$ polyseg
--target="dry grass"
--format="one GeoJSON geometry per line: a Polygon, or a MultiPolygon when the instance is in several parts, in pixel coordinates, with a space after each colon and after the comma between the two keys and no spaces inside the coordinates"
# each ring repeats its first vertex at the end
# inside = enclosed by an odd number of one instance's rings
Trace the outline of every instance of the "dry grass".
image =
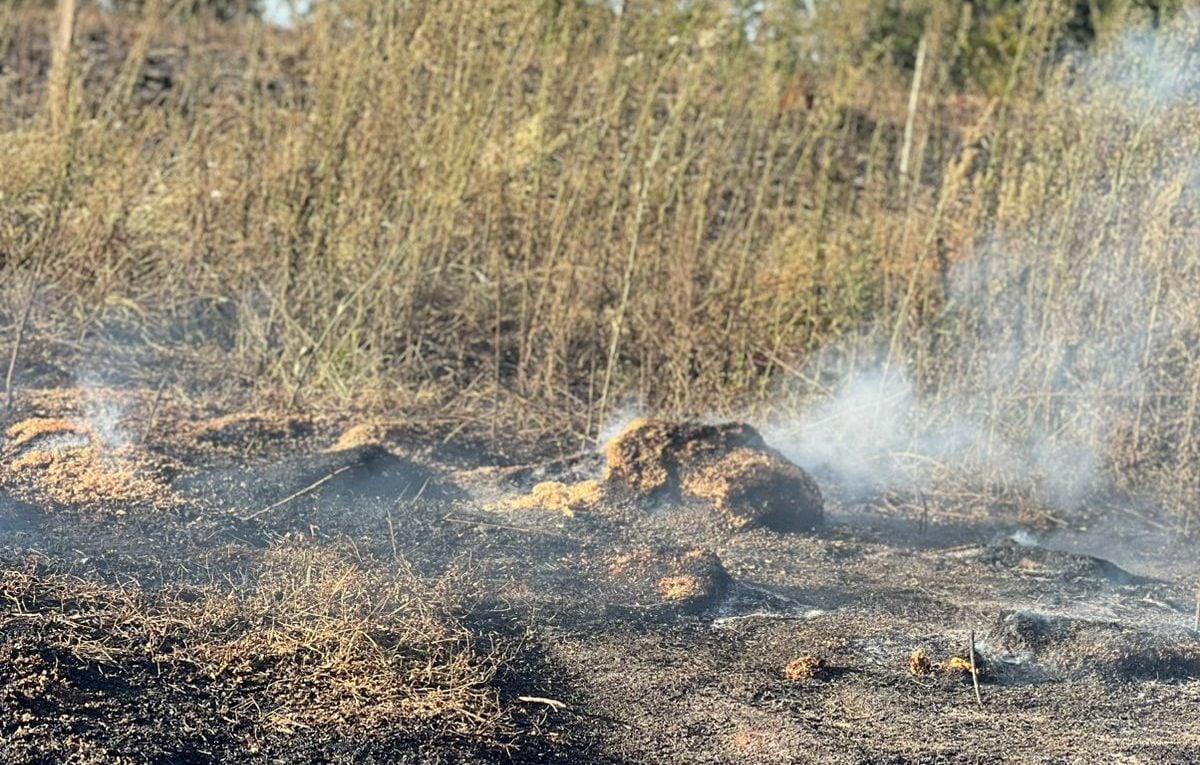
{"type": "Polygon", "coordinates": [[[711,462],[685,470],[681,482],[682,494],[703,499],[712,503],[730,528],[737,529],[763,522],[771,517],[782,526],[811,527],[818,525],[823,517],[823,500],[813,480],[800,469],[777,455],[752,449],[738,448],[711,462]]]}
{"type": "Polygon", "coordinates": [[[810,655],[803,655],[793,659],[786,664],[783,671],[784,677],[791,682],[804,682],[816,678],[826,665],[825,661],[821,658],[810,655]]]}
{"type": "Polygon", "coordinates": [[[923,676],[932,674],[935,670],[936,666],[924,649],[918,649],[911,652],[908,662],[908,671],[911,676],[923,676]]]}
{"type": "Polygon", "coordinates": [[[1136,2],[1103,3],[1089,59],[1070,55],[1070,3],[1034,2],[964,13],[962,3],[840,3],[806,19],[801,4],[770,3],[763,34],[751,42],[718,3],[648,3],[617,17],[601,3],[346,2],[330,4],[296,32],[165,16],[107,17],[87,3],[79,19],[65,114],[45,120],[49,20],[37,3],[7,3],[0,31],[0,201],[0,307],[10,348],[26,306],[33,306],[16,384],[47,362],[145,376],[149,359],[170,362],[189,383],[287,406],[352,404],[452,411],[519,434],[571,431],[590,440],[626,400],[666,413],[791,413],[871,354],[907,373],[929,401],[971,401],[969,414],[983,423],[985,441],[1070,432],[1094,447],[1125,486],[1154,486],[1183,513],[1197,490],[1200,311],[1196,311],[1200,109],[1194,99],[1195,21],[1163,12],[1157,34],[1136,2]],[[922,40],[920,77],[913,72],[913,40],[922,40]]]}
{"type": "Polygon", "coordinates": [[[671,444],[671,435],[668,422],[638,419],[630,423],[621,433],[609,440],[605,446],[606,464],[604,477],[606,481],[619,480],[641,494],[650,494],[667,486],[670,478],[666,465],[666,453],[671,444]]]}
{"type": "Polygon", "coordinates": [[[17,423],[10,427],[7,432],[9,448],[21,447],[33,441],[47,437],[66,437],[71,440],[82,440],[85,444],[95,441],[95,431],[87,424],[64,418],[31,418],[17,423]]]}
{"type": "Polygon", "coordinates": [[[451,585],[426,583],[407,573],[402,564],[391,572],[351,562],[331,552],[276,548],[262,559],[254,588],[241,592],[188,588],[149,592],[132,584],[119,587],[83,580],[31,566],[0,570],[0,598],[6,606],[0,620],[0,643],[14,661],[4,663],[6,693],[45,693],[60,680],[35,665],[37,657],[21,652],[21,635],[37,635],[37,651],[54,653],[60,663],[96,667],[130,682],[181,682],[220,690],[222,719],[284,732],[313,728],[391,737],[422,730],[500,740],[512,725],[491,681],[507,649],[493,640],[476,638],[453,616],[463,596],[450,597],[451,585]],[[139,667],[151,667],[155,676],[138,679],[139,667]]]}
{"type": "Polygon", "coordinates": [[[987,671],[981,658],[977,654],[975,667],[973,671],[970,659],[952,655],[943,662],[935,661],[925,649],[916,649],[910,654],[908,662],[908,673],[912,676],[917,677],[933,675],[939,672],[947,676],[956,677],[976,675],[981,678],[987,677],[987,671]]]}
{"type": "Polygon", "coordinates": [[[167,508],[174,505],[176,498],[167,481],[162,479],[163,459],[151,457],[133,445],[107,445],[90,423],[74,419],[56,418],[32,418],[15,423],[7,432],[8,439],[0,450],[0,485],[15,495],[35,502],[110,510],[123,514],[127,506],[167,508]]]}
{"type": "Polygon", "coordinates": [[[573,517],[577,511],[590,510],[596,508],[604,498],[603,487],[596,481],[588,480],[570,485],[552,481],[536,484],[528,495],[505,500],[488,505],[488,509],[495,511],[518,510],[539,510],[560,513],[567,517],[573,517]]]}

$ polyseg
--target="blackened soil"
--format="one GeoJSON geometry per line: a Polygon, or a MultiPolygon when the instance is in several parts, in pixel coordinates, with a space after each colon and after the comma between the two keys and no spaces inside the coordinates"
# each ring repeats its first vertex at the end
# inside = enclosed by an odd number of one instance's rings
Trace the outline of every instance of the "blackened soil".
{"type": "Polygon", "coordinates": [[[960,521],[953,507],[931,507],[931,528],[832,503],[821,531],[791,535],[764,529],[728,533],[696,506],[644,507],[625,501],[575,513],[488,510],[491,499],[526,491],[535,480],[596,478],[600,464],[592,456],[460,481],[471,464],[460,452],[444,462],[423,442],[402,450],[367,447],[329,454],[319,433],[237,454],[148,444],[188,465],[172,484],[184,501],[172,512],[130,506],[122,516],[81,507],[40,507],[0,493],[0,567],[47,566],[85,582],[135,586],[147,592],[187,585],[235,589],[250,584],[263,551],[290,545],[329,547],[373,566],[409,565],[421,576],[469,583],[467,623],[475,634],[511,646],[494,688],[512,713],[515,736],[500,743],[451,735],[435,725],[402,731],[277,730],[222,715],[241,701],[232,690],[180,665],[106,661],[102,654],[54,649],[44,620],[36,630],[10,626],[0,633],[0,760],[11,763],[540,762],[659,763],[1200,762],[1200,637],[1192,629],[1197,562],[1186,546],[1151,529],[1091,519],[1091,532],[1033,539],[1001,521],[960,521]],[[644,559],[655,551],[712,553],[721,561],[721,585],[680,607],[671,600],[674,573],[644,559]],[[811,680],[788,681],[782,668],[800,655],[820,657],[824,668],[811,680]],[[972,633],[981,683],[978,703],[968,674],[944,669],[953,657],[969,658],[972,633]],[[909,674],[909,657],[920,649],[934,662],[928,675],[909,674]]]}

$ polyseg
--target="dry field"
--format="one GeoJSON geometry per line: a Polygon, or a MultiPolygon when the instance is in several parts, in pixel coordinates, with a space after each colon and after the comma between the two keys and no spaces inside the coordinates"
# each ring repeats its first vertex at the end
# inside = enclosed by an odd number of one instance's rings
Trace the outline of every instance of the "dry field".
{"type": "Polygon", "coordinates": [[[1200,566],[1195,555],[1200,518],[1200,10],[1184,2],[940,0],[752,3],[564,0],[323,2],[290,30],[167,0],[79,4],[67,25],[52,2],[13,0],[0,8],[0,760],[17,763],[424,762],[1200,762],[1200,566]]]}

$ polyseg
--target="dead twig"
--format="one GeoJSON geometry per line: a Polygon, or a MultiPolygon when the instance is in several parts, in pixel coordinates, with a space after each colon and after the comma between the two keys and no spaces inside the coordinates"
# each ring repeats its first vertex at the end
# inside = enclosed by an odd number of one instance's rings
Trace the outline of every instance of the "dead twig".
{"type": "Polygon", "coordinates": [[[166,384],[167,376],[163,375],[160,379],[153,401],[146,420],[146,424],[139,439],[139,445],[144,445],[150,435],[166,384]]]}
{"type": "Polygon", "coordinates": [[[309,485],[261,510],[239,519],[244,522],[252,520],[266,513],[276,509],[300,497],[313,491],[334,478],[338,475],[351,469],[352,466],[347,465],[339,468],[309,485]]]}
{"type": "Polygon", "coordinates": [[[517,700],[522,702],[543,704],[559,711],[565,710],[569,709],[568,705],[564,702],[549,698],[533,696],[518,696],[517,700]]]}
{"type": "Polygon", "coordinates": [[[37,291],[36,287],[31,287],[29,296],[24,309],[17,331],[9,361],[5,378],[5,411],[11,411],[14,400],[14,392],[12,384],[15,369],[35,300],[37,291]]]}
{"type": "Polygon", "coordinates": [[[53,130],[60,134],[65,128],[69,106],[71,75],[70,59],[77,9],[77,0],[59,0],[56,31],[52,42],[51,69],[48,79],[50,116],[53,130]]]}
{"type": "Polygon", "coordinates": [[[918,493],[922,506],[922,513],[919,525],[919,534],[923,536],[926,534],[929,524],[929,507],[926,495],[922,490],[918,489],[918,493]]]}
{"type": "Polygon", "coordinates": [[[386,519],[388,527],[393,555],[393,560],[399,560],[395,529],[392,517],[391,510],[389,509],[386,519]]]}
{"type": "Polygon", "coordinates": [[[976,662],[975,641],[975,633],[972,629],[970,632],[969,645],[970,670],[974,691],[978,706],[983,707],[978,678],[978,670],[976,662]]]}
{"type": "Polygon", "coordinates": [[[533,534],[538,534],[559,537],[563,535],[551,531],[505,524],[501,524],[477,520],[454,517],[448,514],[441,519],[446,522],[499,529],[516,531],[533,534]]]}

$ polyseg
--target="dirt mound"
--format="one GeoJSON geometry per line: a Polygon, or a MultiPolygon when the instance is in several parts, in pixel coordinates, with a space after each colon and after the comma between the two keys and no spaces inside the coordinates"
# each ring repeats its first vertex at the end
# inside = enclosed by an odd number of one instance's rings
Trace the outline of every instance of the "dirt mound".
{"type": "Polygon", "coordinates": [[[17,498],[41,504],[106,507],[123,513],[126,505],[172,506],[176,499],[163,475],[166,466],[129,445],[111,447],[105,444],[91,425],[74,420],[57,418],[34,418],[14,424],[7,432],[8,440],[0,454],[0,482],[17,498]]]}
{"type": "Polygon", "coordinates": [[[639,497],[678,496],[704,501],[717,511],[725,525],[733,529],[759,525],[786,531],[810,529],[822,523],[823,501],[817,485],[808,474],[766,444],[755,428],[743,423],[708,425],[639,418],[606,445],[605,483],[621,487],[639,497]]]}
{"type": "Polygon", "coordinates": [[[1010,569],[1026,574],[1070,581],[1087,580],[1100,580],[1119,585],[1136,584],[1145,580],[1104,559],[1084,554],[1060,551],[1033,545],[1023,545],[1011,539],[987,548],[979,555],[978,560],[993,567],[1010,569]]]}
{"type": "Polygon", "coordinates": [[[396,455],[379,446],[362,446],[335,452],[321,452],[297,455],[270,464],[221,470],[199,474],[184,482],[181,491],[227,503],[238,509],[244,518],[279,517],[301,508],[311,508],[314,501],[333,504],[364,499],[383,499],[389,502],[435,501],[458,496],[437,474],[424,466],[396,455]]]}
{"type": "Polygon", "coordinates": [[[382,446],[386,447],[394,445],[406,436],[411,436],[412,430],[411,424],[397,421],[375,421],[356,424],[344,431],[328,451],[333,452],[345,450],[363,446],[382,446]]]}
{"type": "Polygon", "coordinates": [[[1115,681],[1146,679],[1189,679],[1200,677],[1200,640],[1189,630],[1178,628],[1165,633],[1153,632],[1118,623],[1027,611],[1005,611],[998,616],[988,636],[993,645],[1009,653],[1031,657],[1037,661],[1074,674],[1084,674],[1115,681]]]}
{"type": "Polygon", "coordinates": [[[204,445],[217,448],[238,450],[262,448],[279,442],[300,439],[311,435],[313,430],[311,422],[299,417],[261,413],[236,413],[198,422],[192,425],[190,431],[192,438],[204,445]]]}
{"type": "Polygon", "coordinates": [[[707,550],[675,548],[656,548],[637,550],[616,555],[609,560],[605,574],[610,584],[614,585],[623,597],[637,605],[662,608],[683,612],[699,612],[717,604],[729,590],[732,581],[717,555],[707,550]]]}

